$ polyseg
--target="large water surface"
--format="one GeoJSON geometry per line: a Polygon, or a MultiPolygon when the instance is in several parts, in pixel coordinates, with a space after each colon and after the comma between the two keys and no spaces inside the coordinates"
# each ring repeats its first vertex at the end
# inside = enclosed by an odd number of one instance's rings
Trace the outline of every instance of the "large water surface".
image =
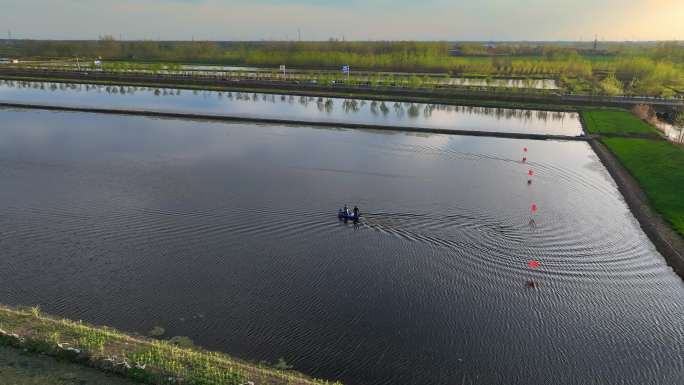
{"type": "Polygon", "coordinates": [[[45,82],[0,81],[0,101],[25,102],[58,106],[111,108],[116,109],[140,109],[153,111],[219,115],[254,118],[262,118],[366,124],[387,126],[469,130],[494,132],[499,131],[519,133],[576,136],[583,132],[577,113],[527,110],[414,103],[384,102],[356,99],[324,98],[302,96],[233,92],[199,91],[137,87],[72,84],[45,82]]]}
{"type": "Polygon", "coordinates": [[[684,376],[684,286],[641,230],[605,169],[585,142],[551,142],[249,124],[230,124],[77,113],[0,109],[0,302],[41,306],[46,312],[143,333],[160,324],[171,335],[187,335],[200,345],[257,361],[284,358],[299,371],[351,385],[409,384],[640,385],[679,384],[684,376]],[[343,203],[358,204],[365,216],[358,226],[339,222],[334,212],[343,203]],[[527,267],[531,259],[541,263],[537,270],[527,267]],[[529,168],[534,170],[532,185],[527,184],[529,168]],[[528,164],[520,162],[527,146],[528,164]]]}

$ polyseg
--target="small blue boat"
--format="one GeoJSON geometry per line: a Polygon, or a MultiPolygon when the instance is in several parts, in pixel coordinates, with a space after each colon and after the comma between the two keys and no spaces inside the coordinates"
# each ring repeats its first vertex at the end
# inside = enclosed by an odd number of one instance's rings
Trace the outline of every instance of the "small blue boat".
{"type": "Polygon", "coordinates": [[[352,213],[354,212],[346,212],[342,209],[338,209],[338,218],[344,220],[348,220],[357,221],[360,219],[361,215],[360,213],[357,217],[352,213]]]}

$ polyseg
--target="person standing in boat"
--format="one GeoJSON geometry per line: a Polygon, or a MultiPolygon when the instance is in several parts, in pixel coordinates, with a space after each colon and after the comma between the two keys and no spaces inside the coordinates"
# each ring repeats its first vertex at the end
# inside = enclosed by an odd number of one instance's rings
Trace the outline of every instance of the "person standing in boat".
{"type": "Polygon", "coordinates": [[[349,216],[349,210],[346,204],[345,204],[343,209],[343,213],[345,216],[349,216]]]}
{"type": "Polygon", "coordinates": [[[353,210],[354,218],[359,218],[359,209],[356,205],[353,210]]]}

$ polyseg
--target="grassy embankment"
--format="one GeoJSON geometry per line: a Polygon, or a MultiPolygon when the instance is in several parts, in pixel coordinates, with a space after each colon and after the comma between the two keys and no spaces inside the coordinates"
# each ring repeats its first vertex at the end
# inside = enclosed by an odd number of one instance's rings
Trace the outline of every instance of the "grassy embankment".
{"type": "Polygon", "coordinates": [[[112,373],[105,372],[76,363],[55,359],[51,357],[37,354],[10,347],[0,346],[0,382],[4,385],[129,385],[136,385],[135,381],[118,376],[112,373]]]}
{"type": "Polygon", "coordinates": [[[154,340],[131,336],[110,328],[93,326],[80,322],[59,319],[44,315],[36,308],[22,310],[0,306],[0,345],[11,346],[39,353],[44,353],[119,374],[137,381],[149,384],[228,385],[246,384],[251,381],[258,384],[319,385],[330,384],[327,382],[308,378],[296,372],[279,370],[263,367],[238,360],[221,353],[211,352],[196,348],[183,348],[166,341],[154,340]]]}
{"type": "Polygon", "coordinates": [[[582,116],[587,125],[587,131],[591,134],[599,134],[621,136],[626,136],[633,135],[654,137],[659,138],[659,135],[653,127],[647,123],[637,118],[633,114],[620,110],[586,110],[582,111],[582,116]]]}
{"type": "Polygon", "coordinates": [[[623,165],[638,182],[648,198],[651,206],[667,220],[678,233],[684,237],[684,199],[681,199],[681,193],[684,189],[684,149],[677,145],[659,138],[655,129],[626,111],[603,111],[594,110],[581,112],[586,124],[586,128],[590,133],[607,135],[600,139],[620,161],[623,165]],[[651,138],[630,138],[618,136],[628,136],[635,133],[640,135],[651,136],[651,138]]]}

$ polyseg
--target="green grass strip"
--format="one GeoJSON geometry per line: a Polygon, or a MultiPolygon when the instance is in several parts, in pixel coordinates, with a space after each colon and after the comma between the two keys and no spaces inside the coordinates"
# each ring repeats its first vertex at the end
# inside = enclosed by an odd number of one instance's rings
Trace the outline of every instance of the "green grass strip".
{"type": "Polygon", "coordinates": [[[586,125],[586,130],[592,134],[612,134],[623,135],[636,134],[657,137],[658,134],[655,128],[639,119],[632,114],[626,111],[610,110],[584,110],[581,113],[586,125]]]}
{"type": "Polygon", "coordinates": [[[684,149],[670,142],[644,139],[612,138],[602,138],[603,143],[618,157],[621,162],[637,180],[648,197],[653,208],[661,214],[684,237],[684,200],[681,195],[684,190],[684,149]]]}

